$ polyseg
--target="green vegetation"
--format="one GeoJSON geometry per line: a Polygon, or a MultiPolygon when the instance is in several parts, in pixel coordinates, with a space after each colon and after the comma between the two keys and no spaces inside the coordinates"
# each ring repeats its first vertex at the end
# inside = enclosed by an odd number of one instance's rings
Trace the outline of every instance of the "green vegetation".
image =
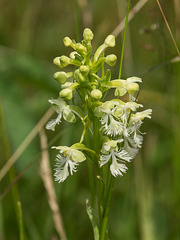
{"type": "MultiPolygon", "coordinates": [[[[2,0],[0,4],[0,177],[0,235],[0,239],[6,240],[27,239],[39,240],[60,239],[60,234],[64,240],[66,234],[68,240],[93,239],[92,227],[86,212],[86,201],[94,190],[92,183],[86,178],[91,169],[84,163],[79,165],[78,172],[62,183],[53,182],[50,189],[55,189],[57,201],[56,206],[54,192],[50,192],[47,179],[42,178],[45,174],[42,169],[42,156],[48,157],[49,152],[50,169],[54,175],[54,161],[56,152],[49,150],[52,145],[63,145],[70,146],[79,140],[79,133],[82,128],[80,121],[70,125],[64,121],[58,125],[56,132],[42,131],[42,127],[48,122],[52,112],[43,117],[49,107],[48,98],[57,98],[60,90],[59,84],[53,79],[53,75],[57,70],[52,61],[57,56],[69,54],[69,49],[64,46],[62,40],[66,35],[79,41],[85,27],[91,28],[95,36],[93,43],[93,50],[102,44],[106,36],[113,33],[116,37],[116,46],[108,51],[118,56],[117,62],[113,69],[112,78],[117,79],[119,72],[120,59],[123,40],[123,29],[120,33],[116,28],[126,15],[127,7],[127,1],[123,0],[75,1],[16,1],[8,1],[2,0]],[[65,235],[61,234],[63,230],[58,228],[61,224],[62,219],[65,235]],[[62,218],[55,214],[58,205],[62,218]],[[10,166],[5,173],[1,175],[5,165],[10,166]],[[38,122],[38,127],[34,128],[38,122]]],[[[180,153],[180,97],[180,57],[160,10],[157,1],[132,1],[131,0],[129,18],[134,17],[128,24],[121,75],[123,79],[133,76],[137,76],[143,79],[142,89],[139,95],[139,101],[147,108],[153,109],[152,119],[144,123],[142,131],[147,131],[142,148],[132,163],[128,164],[128,173],[116,180],[111,201],[110,220],[110,235],[112,240],[130,239],[135,240],[180,240],[179,224],[180,220],[180,189],[179,185],[180,163],[179,159],[180,153]],[[132,9],[139,2],[144,3],[143,7],[132,13],[132,9]]],[[[179,47],[180,31],[179,1],[161,1],[161,5],[178,48],[179,47]]],[[[51,177],[51,172],[46,174],[51,177]]]]}

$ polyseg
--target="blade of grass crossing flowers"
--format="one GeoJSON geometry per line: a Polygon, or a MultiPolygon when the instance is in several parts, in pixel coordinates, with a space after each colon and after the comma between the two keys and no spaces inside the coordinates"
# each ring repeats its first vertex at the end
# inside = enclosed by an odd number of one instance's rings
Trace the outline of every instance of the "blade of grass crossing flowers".
{"type": "MultiPolygon", "coordinates": [[[[128,20],[129,23],[134,17],[148,1],[149,0],[140,0],[131,10],[129,13],[128,20]]],[[[118,25],[113,31],[114,32],[110,33],[116,37],[122,32],[125,26],[126,16],[118,25]]]]}
{"type": "Polygon", "coordinates": [[[130,5],[130,0],[128,0],[127,12],[126,17],[125,26],[123,39],[122,48],[120,61],[119,76],[119,80],[121,77],[122,71],[122,67],[124,54],[125,42],[126,38],[126,34],[128,22],[128,18],[130,5]]]}
{"type": "Polygon", "coordinates": [[[79,18],[78,5],[77,0],[73,0],[74,13],[75,25],[76,35],[76,39],[79,43],[80,39],[80,33],[79,18]]]}

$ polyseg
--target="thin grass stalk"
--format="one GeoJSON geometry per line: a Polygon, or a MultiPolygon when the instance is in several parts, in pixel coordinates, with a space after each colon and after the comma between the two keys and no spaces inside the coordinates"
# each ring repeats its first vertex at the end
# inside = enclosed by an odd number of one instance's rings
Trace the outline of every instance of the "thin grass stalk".
{"type": "MultiPolygon", "coordinates": [[[[140,0],[131,10],[129,13],[128,20],[128,24],[134,17],[142,8],[148,1],[149,0],[140,0]]],[[[126,20],[126,16],[118,25],[113,31],[114,32],[110,33],[116,37],[123,31],[125,24],[126,20]]]]}
{"type": "MultiPolygon", "coordinates": [[[[10,156],[11,152],[9,142],[8,135],[6,130],[6,126],[3,112],[3,108],[0,101],[0,128],[1,136],[2,146],[4,150],[4,154],[5,162],[7,162],[10,156]]],[[[16,184],[14,184],[12,188],[12,199],[14,206],[14,208],[17,220],[18,220],[18,213],[17,202],[19,199],[19,194],[18,189],[16,184]]],[[[11,183],[13,181],[15,177],[15,172],[13,167],[9,172],[9,179],[11,183]]]]}
{"type": "Polygon", "coordinates": [[[25,239],[24,232],[23,222],[22,211],[21,203],[19,200],[17,203],[18,214],[19,224],[19,238],[20,240],[24,240],[25,239]]]}
{"type": "Polygon", "coordinates": [[[51,172],[51,168],[49,162],[49,156],[47,148],[47,138],[44,130],[43,129],[39,131],[40,135],[40,139],[42,151],[42,156],[40,164],[40,172],[45,188],[47,192],[49,205],[51,209],[52,212],[55,225],[55,227],[59,235],[62,240],[67,240],[66,234],[63,226],[63,222],[59,206],[58,207],[57,200],[55,190],[53,184],[52,176],[51,172]]]}
{"type": "Polygon", "coordinates": [[[122,46],[121,57],[120,61],[119,74],[119,80],[121,78],[122,70],[123,61],[124,53],[125,44],[126,36],[127,26],[128,22],[128,18],[130,5],[130,0],[128,0],[128,4],[127,9],[126,19],[124,33],[122,46]]]}
{"type": "Polygon", "coordinates": [[[180,52],[176,43],[175,39],[173,35],[170,27],[165,15],[160,3],[159,0],[156,0],[157,3],[162,15],[164,20],[169,32],[175,47],[178,54],[180,57],[180,52]]]}
{"type": "Polygon", "coordinates": [[[80,29],[79,18],[78,5],[77,0],[73,0],[73,6],[74,14],[75,24],[76,38],[77,42],[81,41],[80,40],[80,29]]]}
{"type": "Polygon", "coordinates": [[[0,181],[2,180],[5,175],[6,175],[9,170],[15,163],[19,158],[21,155],[29,145],[33,139],[34,139],[37,134],[40,128],[41,130],[44,125],[45,125],[54,112],[53,108],[50,108],[44,115],[32,130],[24,140],[14,153],[8,160],[4,165],[0,172],[0,181]]]}

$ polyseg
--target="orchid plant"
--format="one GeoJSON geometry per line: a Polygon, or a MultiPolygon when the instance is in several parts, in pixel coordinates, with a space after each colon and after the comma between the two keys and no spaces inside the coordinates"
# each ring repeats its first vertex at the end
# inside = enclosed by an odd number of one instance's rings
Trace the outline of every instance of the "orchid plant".
{"type": "MultiPolygon", "coordinates": [[[[145,118],[151,118],[152,109],[138,111],[144,106],[137,101],[139,90],[139,85],[143,80],[138,77],[130,77],[126,79],[111,79],[111,73],[110,69],[105,70],[105,63],[111,67],[115,65],[117,59],[116,55],[112,54],[105,56],[105,50],[109,47],[115,47],[115,37],[112,35],[107,36],[103,44],[99,46],[93,54],[91,41],[93,40],[94,34],[88,27],[83,31],[83,39],[79,44],[67,37],[64,38],[64,45],[73,49],[68,57],[63,55],[54,59],[54,64],[61,69],[71,65],[75,67],[73,72],[58,71],[54,74],[54,78],[58,81],[61,86],[60,97],[49,101],[57,114],[57,118],[50,121],[46,126],[47,130],[55,131],[56,126],[63,120],[73,123],[79,118],[83,126],[83,130],[78,143],[75,143],[71,146],[53,146],[58,152],[56,159],[54,179],[60,183],[66,180],[69,175],[73,175],[77,170],[78,166],[81,162],[88,161],[92,163],[94,174],[96,178],[93,183],[96,184],[97,197],[97,201],[87,202],[87,211],[93,226],[94,234],[94,239],[99,240],[108,239],[107,222],[110,200],[114,179],[119,176],[123,176],[127,169],[126,163],[132,161],[135,157],[142,145],[143,141],[143,133],[141,133],[140,128],[145,118]],[[114,98],[107,101],[106,96],[110,89],[114,89],[114,98]],[[121,99],[125,95],[129,96],[126,102],[121,99]],[[92,139],[93,144],[87,144],[91,141],[86,141],[87,138],[92,139]],[[80,100],[75,101],[78,96],[80,100]],[[98,210],[96,213],[96,206],[98,210]]],[[[93,174],[89,177],[93,178],[93,174]]]]}

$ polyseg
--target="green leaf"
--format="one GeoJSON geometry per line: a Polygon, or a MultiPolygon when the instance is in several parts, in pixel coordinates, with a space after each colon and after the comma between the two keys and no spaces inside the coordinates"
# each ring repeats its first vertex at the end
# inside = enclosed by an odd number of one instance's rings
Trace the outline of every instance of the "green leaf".
{"type": "Polygon", "coordinates": [[[92,225],[93,229],[94,236],[94,240],[99,240],[99,228],[98,219],[96,214],[94,210],[90,204],[88,198],[86,201],[86,210],[92,225]]]}
{"type": "Polygon", "coordinates": [[[107,69],[107,70],[102,80],[102,83],[108,83],[111,79],[111,73],[110,69],[107,69]]]}

